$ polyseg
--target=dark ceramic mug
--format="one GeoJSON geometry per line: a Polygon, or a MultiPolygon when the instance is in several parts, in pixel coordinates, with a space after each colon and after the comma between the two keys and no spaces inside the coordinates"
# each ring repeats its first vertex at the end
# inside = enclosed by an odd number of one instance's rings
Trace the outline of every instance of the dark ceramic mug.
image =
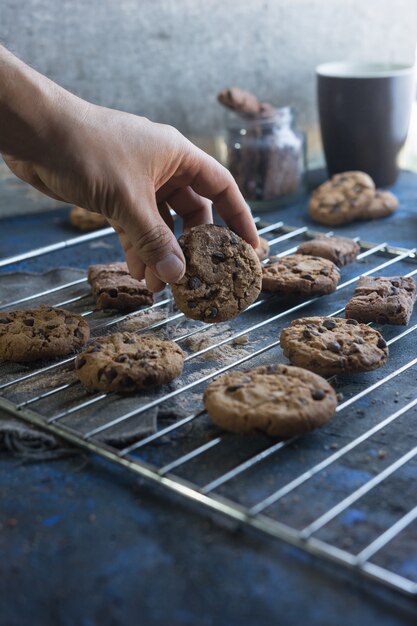
{"type": "Polygon", "coordinates": [[[316,68],[317,77],[319,116],[323,144],[329,175],[348,170],[360,170],[369,174],[374,180],[377,186],[388,186],[394,183],[398,174],[398,156],[407,136],[412,104],[415,94],[415,66],[334,62],[320,65],[316,68]]]}

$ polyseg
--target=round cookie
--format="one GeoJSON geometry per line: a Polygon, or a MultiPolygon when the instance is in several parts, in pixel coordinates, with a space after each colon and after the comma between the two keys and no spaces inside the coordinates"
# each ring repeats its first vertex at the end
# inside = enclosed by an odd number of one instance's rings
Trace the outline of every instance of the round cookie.
{"type": "Polygon", "coordinates": [[[260,430],[271,436],[287,438],[309,431],[326,423],[334,414],[337,404],[336,393],[329,383],[317,375],[300,368],[282,365],[260,366],[248,371],[236,371],[225,374],[214,381],[206,388],[204,395],[205,407],[213,422],[225,430],[242,433],[260,430]]]}
{"type": "Polygon", "coordinates": [[[91,390],[98,390],[109,392],[129,393],[139,390],[147,389],[167,383],[181,374],[184,360],[184,355],[180,347],[172,341],[160,339],[156,336],[141,336],[136,334],[124,332],[98,338],[91,343],[86,350],[79,354],[75,361],[75,368],[77,376],[84,386],[91,390]]]}
{"type": "Polygon", "coordinates": [[[278,292],[291,294],[312,295],[323,295],[333,292],[336,288],[340,278],[340,274],[338,269],[334,263],[324,258],[314,256],[298,254],[281,257],[271,257],[270,262],[263,267],[262,287],[265,291],[272,292],[278,292]]]}
{"type": "Polygon", "coordinates": [[[362,220],[377,219],[385,217],[394,213],[398,206],[398,198],[389,191],[380,190],[376,190],[374,197],[369,204],[364,207],[358,218],[362,220]]]}
{"type": "Polygon", "coordinates": [[[1,312],[0,317],[0,358],[7,361],[26,362],[66,355],[83,346],[89,340],[89,327],[86,321],[79,315],[66,310],[43,305],[35,309],[9,311],[1,312]]]}
{"type": "Polygon", "coordinates": [[[281,333],[280,342],[286,356],[293,365],[305,368],[323,376],[327,376],[335,374],[371,371],[384,365],[388,357],[388,346],[380,333],[367,325],[341,318],[312,317],[294,320],[289,327],[285,328],[281,333]]]}
{"type": "Polygon", "coordinates": [[[262,267],[255,251],[251,246],[228,228],[212,224],[206,224],[189,229],[178,239],[186,260],[186,270],[182,279],[171,287],[176,305],[187,317],[208,323],[221,322],[235,317],[256,299],[261,289],[262,267]]]}
{"type": "Polygon", "coordinates": [[[72,226],[84,232],[92,231],[110,226],[107,220],[103,215],[85,209],[81,207],[75,206],[70,210],[69,220],[72,226]]]}
{"type": "Polygon", "coordinates": [[[375,194],[375,186],[371,178],[366,173],[355,171],[351,171],[334,175],[331,179],[318,187],[312,194],[309,205],[309,213],[311,218],[315,221],[319,223],[331,226],[346,224],[359,218],[363,209],[370,204],[375,194]]]}
{"type": "Polygon", "coordinates": [[[269,244],[268,240],[262,237],[259,237],[259,244],[255,250],[256,253],[260,261],[264,260],[268,257],[270,248],[269,249],[269,244]]]}

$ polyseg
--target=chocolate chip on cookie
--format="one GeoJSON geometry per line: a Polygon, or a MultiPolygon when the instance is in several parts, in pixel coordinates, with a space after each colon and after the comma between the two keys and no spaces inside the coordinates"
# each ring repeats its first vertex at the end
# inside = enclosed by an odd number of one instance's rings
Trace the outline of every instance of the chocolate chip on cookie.
{"type": "Polygon", "coordinates": [[[398,199],[391,192],[382,190],[376,190],[374,197],[369,204],[364,207],[358,217],[358,219],[365,220],[378,219],[393,214],[398,207],[398,199]]]}
{"type": "Polygon", "coordinates": [[[324,258],[299,254],[289,255],[291,256],[277,257],[271,257],[270,262],[262,268],[262,288],[266,291],[305,295],[321,295],[330,293],[335,290],[340,279],[340,274],[335,264],[324,258]]]}
{"type": "Polygon", "coordinates": [[[220,322],[233,318],[250,305],[257,297],[261,288],[261,264],[253,248],[228,228],[211,224],[193,227],[178,238],[186,260],[186,270],[182,279],[171,287],[176,305],[187,317],[203,321],[207,323],[220,322]]]}
{"type": "Polygon", "coordinates": [[[260,430],[271,436],[287,438],[304,433],[325,424],[334,414],[337,404],[336,393],[329,383],[312,372],[296,367],[281,365],[260,366],[248,371],[236,371],[224,374],[210,384],[205,391],[204,396],[205,407],[213,422],[225,430],[242,433],[260,430]]]}
{"type": "Polygon", "coordinates": [[[70,212],[69,219],[72,226],[73,226],[79,230],[86,232],[104,228],[109,226],[107,219],[101,214],[90,211],[78,206],[73,206],[70,212]]]}
{"type": "Polygon", "coordinates": [[[388,356],[388,348],[385,341],[379,332],[364,324],[353,324],[348,320],[336,318],[312,317],[294,320],[289,327],[282,330],[280,341],[285,355],[293,365],[305,368],[321,375],[327,376],[337,374],[369,371],[379,368],[386,363],[388,356]]]}
{"type": "Polygon", "coordinates": [[[328,237],[323,235],[302,243],[297,250],[297,254],[310,255],[326,258],[334,263],[339,267],[343,266],[353,261],[357,256],[360,251],[360,246],[352,239],[341,237],[328,237]]]}
{"type": "Polygon", "coordinates": [[[26,362],[66,355],[81,347],[89,340],[89,327],[87,323],[80,315],[61,309],[43,305],[35,309],[10,311],[2,312],[0,322],[0,358],[7,361],[26,362]]]}
{"type": "Polygon", "coordinates": [[[149,305],[153,303],[153,294],[146,287],[145,281],[139,281],[133,278],[130,274],[126,263],[122,262],[90,266],[88,273],[88,280],[92,288],[93,295],[98,309],[114,309],[124,311],[131,311],[143,305],[149,305]]]}
{"type": "Polygon", "coordinates": [[[75,359],[75,370],[80,381],[90,390],[101,390],[107,392],[129,393],[150,388],[167,383],[181,374],[185,355],[176,343],[168,340],[163,340],[155,336],[143,336],[124,332],[98,338],[75,359]]]}
{"type": "Polygon", "coordinates": [[[331,226],[335,226],[349,223],[359,218],[364,208],[370,204],[375,194],[375,186],[372,180],[367,174],[357,171],[350,171],[335,175],[328,181],[319,186],[312,194],[309,205],[309,213],[311,218],[315,221],[319,223],[331,226]]]}

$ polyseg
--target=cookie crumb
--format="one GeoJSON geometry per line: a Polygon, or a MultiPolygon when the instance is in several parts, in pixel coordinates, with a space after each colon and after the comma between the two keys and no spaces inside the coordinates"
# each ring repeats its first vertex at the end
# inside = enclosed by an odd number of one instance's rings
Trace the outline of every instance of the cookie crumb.
{"type": "Polygon", "coordinates": [[[239,337],[238,337],[232,341],[232,346],[240,346],[245,345],[249,342],[249,338],[248,335],[243,335],[239,337]]]}
{"type": "Polygon", "coordinates": [[[210,361],[215,360],[222,364],[227,364],[234,360],[243,356],[249,353],[242,347],[248,343],[249,339],[247,334],[232,340],[217,347],[215,347],[217,343],[227,340],[232,333],[230,327],[228,326],[220,331],[218,327],[214,326],[205,328],[201,331],[185,339],[184,342],[185,346],[195,353],[208,348],[213,345],[212,349],[198,356],[198,358],[210,361]]]}
{"type": "Polygon", "coordinates": [[[126,318],[117,325],[118,330],[122,331],[126,331],[133,332],[144,328],[160,321],[166,318],[166,312],[162,310],[150,310],[137,314],[133,314],[126,318]]]}

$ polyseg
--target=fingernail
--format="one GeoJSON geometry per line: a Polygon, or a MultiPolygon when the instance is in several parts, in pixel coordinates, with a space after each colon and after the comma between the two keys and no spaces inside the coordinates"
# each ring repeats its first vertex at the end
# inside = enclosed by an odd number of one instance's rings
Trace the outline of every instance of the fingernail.
{"type": "Polygon", "coordinates": [[[133,269],[134,270],[130,270],[130,274],[134,279],[138,280],[142,280],[144,277],[143,272],[133,269]]]}
{"type": "Polygon", "coordinates": [[[169,283],[173,283],[179,280],[182,276],[185,270],[185,267],[183,262],[179,257],[172,253],[170,253],[159,261],[155,266],[155,270],[159,278],[163,281],[169,283]]]}

